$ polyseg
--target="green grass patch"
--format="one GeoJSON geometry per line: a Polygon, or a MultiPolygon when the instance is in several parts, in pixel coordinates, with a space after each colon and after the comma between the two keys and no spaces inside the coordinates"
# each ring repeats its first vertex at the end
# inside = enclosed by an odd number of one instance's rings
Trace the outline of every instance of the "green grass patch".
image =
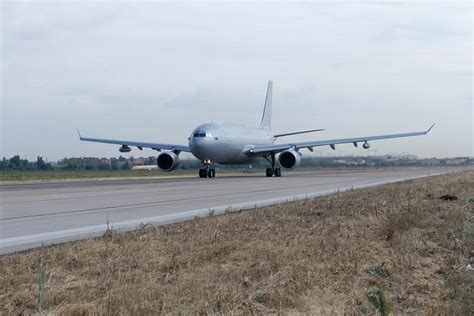
{"type": "Polygon", "coordinates": [[[152,177],[176,175],[192,175],[196,173],[194,170],[179,170],[172,173],[168,173],[159,171],[145,170],[120,170],[116,171],[0,171],[0,181],[15,181],[50,180],[77,179],[111,178],[144,177],[152,177]]]}

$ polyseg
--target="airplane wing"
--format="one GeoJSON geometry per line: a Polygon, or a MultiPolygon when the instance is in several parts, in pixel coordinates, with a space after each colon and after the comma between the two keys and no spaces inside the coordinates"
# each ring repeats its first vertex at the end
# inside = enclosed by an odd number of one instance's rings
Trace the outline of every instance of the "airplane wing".
{"type": "Polygon", "coordinates": [[[121,145],[125,147],[134,146],[141,150],[144,148],[150,148],[157,151],[166,150],[171,150],[177,152],[190,152],[189,147],[184,145],[170,144],[157,143],[139,142],[134,141],[118,140],[103,139],[84,137],[78,132],[80,141],[94,142],[112,144],[121,145]]]}
{"type": "Polygon", "coordinates": [[[245,153],[250,156],[264,156],[281,152],[290,149],[294,149],[296,150],[306,148],[313,152],[313,147],[325,146],[327,145],[334,149],[336,144],[352,143],[356,148],[361,141],[365,144],[369,141],[397,138],[419,136],[428,134],[435,125],[434,123],[428,130],[420,132],[416,132],[395,134],[390,134],[384,135],[349,138],[315,141],[303,142],[295,143],[279,144],[259,146],[250,147],[245,150],[245,153]]]}
{"type": "Polygon", "coordinates": [[[288,133],[278,134],[274,135],[274,139],[281,137],[290,136],[301,134],[311,133],[316,132],[323,131],[326,129],[315,129],[311,130],[301,131],[288,133]]]}

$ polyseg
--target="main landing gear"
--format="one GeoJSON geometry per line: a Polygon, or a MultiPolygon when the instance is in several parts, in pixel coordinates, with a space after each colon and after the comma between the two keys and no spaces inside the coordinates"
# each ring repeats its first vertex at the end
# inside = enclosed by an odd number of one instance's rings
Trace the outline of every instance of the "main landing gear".
{"type": "Polygon", "coordinates": [[[274,174],[275,176],[276,177],[281,177],[281,169],[279,168],[275,168],[275,155],[273,152],[271,155],[271,160],[268,159],[268,157],[263,157],[271,164],[271,168],[266,168],[266,177],[272,177],[274,174]]]}
{"type": "Polygon", "coordinates": [[[216,174],[216,173],[215,169],[211,168],[210,169],[211,163],[210,159],[202,162],[203,168],[202,167],[199,171],[199,177],[202,178],[214,178],[216,174]]]}

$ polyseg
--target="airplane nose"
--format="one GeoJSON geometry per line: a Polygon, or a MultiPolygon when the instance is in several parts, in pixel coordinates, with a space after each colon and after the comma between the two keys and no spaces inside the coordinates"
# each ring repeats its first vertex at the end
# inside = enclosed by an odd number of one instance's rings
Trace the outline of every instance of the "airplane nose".
{"type": "Polygon", "coordinates": [[[204,138],[200,138],[194,137],[196,138],[191,138],[190,143],[190,144],[194,145],[198,145],[204,143],[205,139],[204,141],[204,138]]]}
{"type": "Polygon", "coordinates": [[[208,153],[208,141],[202,138],[199,138],[195,139],[191,139],[190,142],[190,149],[194,156],[201,160],[209,159],[209,157],[207,157],[208,153]]]}

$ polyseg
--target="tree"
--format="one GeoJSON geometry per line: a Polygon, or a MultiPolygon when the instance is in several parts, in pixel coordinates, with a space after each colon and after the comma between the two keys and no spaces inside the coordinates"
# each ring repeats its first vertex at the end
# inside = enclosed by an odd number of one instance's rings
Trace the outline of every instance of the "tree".
{"type": "Polygon", "coordinates": [[[52,166],[50,164],[46,163],[45,162],[41,156],[37,156],[36,167],[37,170],[43,170],[41,171],[50,170],[52,169],[52,166]]]}
{"type": "Polygon", "coordinates": [[[29,166],[30,164],[28,160],[26,159],[20,159],[20,164],[19,169],[22,170],[28,170],[30,166],[29,166]]]}
{"type": "Polygon", "coordinates": [[[119,170],[118,163],[118,159],[115,158],[111,158],[111,169],[114,170],[119,170]]]}
{"type": "Polygon", "coordinates": [[[20,157],[19,155],[15,155],[15,156],[9,159],[8,165],[8,169],[13,170],[18,170],[20,167],[21,166],[20,157]]]}
{"type": "Polygon", "coordinates": [[[6,158],[7,157],[3,157],[2,161],[0,161],[0,170],[6,170],[8,167],[8,162],[6,158]]]}
{"type": "Polygon", "coordinates": [[[130,166],[127,160],[123,165],[121,169],[123,170],[127,170],[130,169],[130,166]]]}
{"type": "Polygon", "coordinates": [[[44,166],[45,164],[43,158],[41,156],[37,156],[36,167],[37,170],[44,170],[44,166]]]}

